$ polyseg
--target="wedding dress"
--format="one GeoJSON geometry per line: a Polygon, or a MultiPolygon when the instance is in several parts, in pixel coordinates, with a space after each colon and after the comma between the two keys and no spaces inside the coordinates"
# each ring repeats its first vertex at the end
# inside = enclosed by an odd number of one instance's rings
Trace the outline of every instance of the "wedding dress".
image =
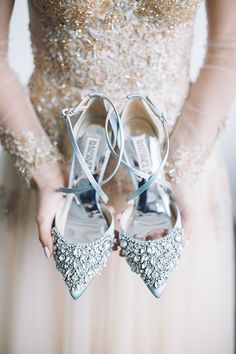
{"type": "MultiPolygon", "coordinates": [[[[201,1],[197,0],[171,1],[97,0],[29,0],[30,28],[35,68],[26,90],[19,84],[6,61],[8,25],[13,2],[9,0],[0,4],[0,139],[8,154],[2,150],[0,164],[0,282],[1,286],[0,305],[0,354],[59,354],[200,354],[234,354],[234,300],[233,235],[230,193],[224,162],[217,147],[212,151],[205,168],[200,174],[197,187],[189,197],[196,212],[191,239],[178,267],[173,274],[161,299],[153,298],[138,276],[131,272],[124,259],[115,252],[111,255],[106,269],[96,278],[82,297],[76,302],[70,297],[64,284],[55,267],[53,259],[46,261],[38,241],[35,219],[35,193],[29,189],[16,170],[29,182],[31,167],[46,161],[61,159],[62,154],[67,161],[70,153],[63,122],[59,119],[59,113],[62,108],[74,106],[89,90],[103,91],[119,105],[122,97],[131,92],[138,92],[148,96],[165,110],[171,132],[189,94],[191,86],[189,72],[195,14],[201,1]]],[[[212,134],[221,126],[222,116],[226,114],[232,94],[236,91],[235,78],[236,65],[235,50],[236,28],[232,34],[230,23],[235,20],[235,0],[226,0],[222,17],[218,19],[214,10],[215,3],[209,0],[210,21],[220,24],[213,30],[204,69],[209,77],[219,75],[218,85],[212,85],[213,95],[200,110],[189,107],[189,116],[206,112],[206,130],[210,141],[215,139],[212,134]],[[215,99],[215,87],[219,87],[219,82],[228,82],[224,92],[226,104],[215,99]],[[220,32],[226,21],[229,30],[220,32]]],[[[118,176],[112,186],[125,193],[123,176],[118,176]]]]}

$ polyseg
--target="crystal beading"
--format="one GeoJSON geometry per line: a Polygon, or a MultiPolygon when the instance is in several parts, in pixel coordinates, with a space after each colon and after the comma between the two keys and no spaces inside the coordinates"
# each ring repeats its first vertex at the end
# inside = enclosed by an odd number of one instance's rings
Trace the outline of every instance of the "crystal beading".
{"type": "Polygon", "coordinates": [[[29,186],[32,177],[32,173],[33,169],[37,169],[41,165],[45,163],[50,163],[58,161],[61,162],[63,159],[57,148],[56,143],[52,144],[49,140],[48,137],[43,135],[38,137],[30,131],[20,131],[16,133],[9,130],[2,126],[0,126],[0,140],[3,146],[12,158],[15,166],[20,175],[21,175],[29,186]]]}
{"type": "Polygon", "coordinates": [[[178,263],[184,243],[184,232],[182,228],[174,227],[165,236],[160,239],[152,240],[143,240],[132,237],[123,232],[120,237],[120,245],[124,255],[132,271],[140,275],[146,285],[158,288],[166,283],[171,273],[178,263]]]}
{"type": "Polygon", "coordinates": [[[189,148],[182,146],[176,150],[172,159],[166,163],[166,172],[172,183],[178,184],[181,182],[187,183],[192,186],[197,181],[199,176],[202,172],[212,152],[212,147],[209,147],[203,144],[199,144],[189,148]]]}
{"type": "Polygon", "coordinates": [[[54,241],[54,247],[53,254],[57,269],[62,275],[70,291],[75,290],[83,290],[93,278],[95,276],[100,273],[105,266],[113,246],[114,240],[114,235],[104,235],[91,242],[85,243],[77,243],[68,242],[63,238],[58,230],[54,227],[52,230],[52,234],[54,241]]]}

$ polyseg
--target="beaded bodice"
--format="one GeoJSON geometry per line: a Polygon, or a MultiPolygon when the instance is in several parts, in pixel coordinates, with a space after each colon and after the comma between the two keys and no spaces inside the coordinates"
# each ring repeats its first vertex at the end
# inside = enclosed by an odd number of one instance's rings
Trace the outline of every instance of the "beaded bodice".
{"type": "Polygon", "coordinates": [[[64,128],[57,118],[60,109],[78,103],[79,98],[89,91],[94,90],[102,91],[115,100],[123,97],[128,93],[136,91],[149,96],[166,111],[170,126],[174,124],[177,115],[187,94],[189,86],[189,68],[194,17],[197,8],[201,0],[102,0],[29,0],[30,16],[31,20],[30,25],[35,66],[35,70],[29,82],[31,99],[38,114],[46,130],[53,140],[62,140],[64,128]]]}

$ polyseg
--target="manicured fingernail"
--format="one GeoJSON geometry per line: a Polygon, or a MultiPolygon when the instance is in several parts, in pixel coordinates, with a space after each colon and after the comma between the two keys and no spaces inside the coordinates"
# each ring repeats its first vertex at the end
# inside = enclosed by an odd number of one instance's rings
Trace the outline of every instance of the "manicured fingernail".
{"type": "Polygon", "coordinates": [[[42,249],[44,249],[44,252],[47,259],[51,258],[50,257],[50,252],[47,246],[46,246],[42,249]]]}

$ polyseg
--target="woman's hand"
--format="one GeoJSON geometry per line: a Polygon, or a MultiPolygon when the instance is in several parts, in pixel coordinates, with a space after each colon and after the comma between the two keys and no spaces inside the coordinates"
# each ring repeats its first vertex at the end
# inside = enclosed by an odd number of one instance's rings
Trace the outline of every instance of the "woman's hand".
{"type": "Polygon", "coordinates": [[[190,185],[184,182],[184,181],[182,182],[177,183],[179,184],[172,183],[172,195],[174,200],[178,206],[181,215],[182,221],[182,226],[184,230],[184,234],[185,238],[186,241],[190,239],[192,231],[195,215],[195,211],[193,207],[193,202],[192,198],[193,194],[193,190],[194,186],[190,187],[190,185]]]}
{"type": "Polygon", "coordinates": [[[62,194],[56,191],[60,187],[65,186],[67,178],[66,172],[62,168],[60,164],[57,161],[56,163],[44,164],[34,171],[33,176],[33,186],[36,191],[37,203],[37,212],[36,219],[38,227],[39,235],[39,239],[43,247],[45,255],[48,259],[52,255],[53,249],[53,241],[51,235],[51,230],[53,222],[59,202],[62,198],[62,194]]]}

